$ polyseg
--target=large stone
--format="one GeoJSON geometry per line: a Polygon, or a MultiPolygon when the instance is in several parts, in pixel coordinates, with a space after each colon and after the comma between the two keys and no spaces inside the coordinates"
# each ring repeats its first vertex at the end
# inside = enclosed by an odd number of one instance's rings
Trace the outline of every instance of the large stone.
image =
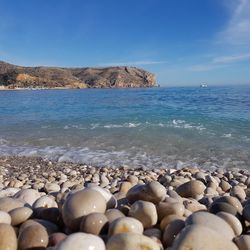
{"type": "Polygon", "coordinates": [[[139,184],[134,186],[135,187],[130,188],[126,196],[130,203],[134,203],[135,201],[140,200],[148,201],[153,203],[157,203],[161,201],[165,198],[166,194],[166,188],[158,182],[156,181],[155,181],[142,185],[139,184]]]}
{"type": "Polygon", "coordinates": [[[149,228],[156,224],[158,219],[157,212],[155,205],[152,202],[144,201],[139,200],[139,201],[134,202],[129,211],[129,216],[133,217],[139,220],[143,224],[144,228],[149,228]]]}
{"type": "Polygon", "coordinates": [[[0,223],[0,250],[17,250],[17,240],[15,231],[12,226],[9,225],[4,223],[0,223]]]}
{"type": "Polygon", "coordinates": [[[132,233],[122,233],[113,236],[109,239],[106,246],[106,250],[155,250],[161,250],[160,245],[158,245],[155,241],[148,237],[140,234],[132,233]]]}
{"type": "Polygon", "coordinates": [[[46,248],[48,244],[48,235],[46,230],[43,226],[37,225],[32,225],[30,226],[29,226],[22,231],[20,233],[18,237],[18,248],[19,250],[36,249],[46,249],[46,248]]]}
{"type": "Polygon", "coordinates": [[[227,222],[218,216],[215,215],[208,212],[195,212],[186,219],[186,225],[202,225],[207,227],[224,237],[224,238],[233,239],[235,235],[233,230],[227,222]]]}
{"type": "Polygon", "coordinates": [[[76,192],[70,195],[66,200],[63,206],[62,212],[63,220],[66,225],[67,226],[73,230],[77,230],[79,227],[82,217],[94,212],[97,212],[104,213],[106,209],[106,201],[102,195],[98,192],[97,191],[86,188],[86,189],[76,192]]]}
{"type": "Polygon", "coordinates": [[[55,250],[101,250],[106,250],[105,245],[102,239],[99,237],[95,235],[83,233],[73,233],[60,242],[55,248],[55,250]]]}
{"type": "Polygon", "coordinates": [[[177,187],[176,191],[181,197],[190,198],[188,197],[195,198],[196,198],[197,195],[199,195],[203,194],[206,187],[201,181],[196,180],[192,180],[183,184],[178,187],[177,187]]]}
{"type": "Polygon", "coordinates": [[[182,230],[175,240],[171,249],[174,250],[228,250],[238,250],[237,246],[229,239],[224,237],[219,233],[211,229],[205,225],[195,224],[196,225],[187,226],[182,230]]]}

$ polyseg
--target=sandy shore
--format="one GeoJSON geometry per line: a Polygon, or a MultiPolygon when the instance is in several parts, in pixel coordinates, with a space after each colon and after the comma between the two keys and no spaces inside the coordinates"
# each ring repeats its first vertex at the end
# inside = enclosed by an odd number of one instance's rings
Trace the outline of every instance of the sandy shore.
{"type": "Polygon", "coordinates": [[[65,162],[60,163],[33,157],[0,157],[0,249],[16,249],[85,250],[137,250],[146,249],[150,250],[215,249],[250,249],[250,174],[247,170],[234,169],[229,170],[219,169],[207,170],[195,168],[171,169],[144,169],[97,167],[65,162]]]}

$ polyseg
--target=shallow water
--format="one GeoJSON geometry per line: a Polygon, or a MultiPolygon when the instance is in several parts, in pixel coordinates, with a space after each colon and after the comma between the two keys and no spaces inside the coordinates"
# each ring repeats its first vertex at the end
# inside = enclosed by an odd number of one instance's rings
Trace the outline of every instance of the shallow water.
{"type": "Polygon", "coordinates": [[[214,166],[250,168],[250,86],[235,87],[181,88],[125,89],[56,90],[16,91],[0,91],[0,155],[21,155],[42,156],[53,160],[78,162],[96,165],[111,165],[116,166],[127,165],[133,167],[145,166],[150,168],[157,167],[180,167],[188,165],[209,167],[214,166]]]}

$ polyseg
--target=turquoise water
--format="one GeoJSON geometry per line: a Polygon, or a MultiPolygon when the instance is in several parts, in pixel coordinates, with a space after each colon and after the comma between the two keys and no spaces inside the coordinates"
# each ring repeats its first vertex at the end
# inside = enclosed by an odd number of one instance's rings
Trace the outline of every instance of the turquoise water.
{"type": "Polygon", "coordinates": [[[249,168],[250,164],[250,86],[235,87],[179,88],[121,89],[56,90],[14,91],[0,91],[0,155],[16,155],[39,156],[60,161],[70,161],[103,166],[104,165],[120,166],[124,165],[135,167],[145,166],[150,168],[161,167],[201,166],[205,167],[216,166],[249,168]]]}

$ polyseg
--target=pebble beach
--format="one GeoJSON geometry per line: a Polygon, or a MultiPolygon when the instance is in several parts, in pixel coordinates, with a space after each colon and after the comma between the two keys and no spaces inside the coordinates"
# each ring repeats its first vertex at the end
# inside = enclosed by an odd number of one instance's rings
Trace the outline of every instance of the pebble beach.
{"type": "Polygon", "coordinates": [[[250,171],[235,168],[231,169],[216,168],[210,169],[187,167],[180,169],[170,168],[166,169],[162,168],[154,169],[122,167],[111,167],[107,166],[99,167],[66,162],[55,162],[35,157],[12,157],[0,157],[0,250],[23,250],[27,249],[70,250],[185,250],[213,249],[244,250],[250,249],[250,171]]]}

